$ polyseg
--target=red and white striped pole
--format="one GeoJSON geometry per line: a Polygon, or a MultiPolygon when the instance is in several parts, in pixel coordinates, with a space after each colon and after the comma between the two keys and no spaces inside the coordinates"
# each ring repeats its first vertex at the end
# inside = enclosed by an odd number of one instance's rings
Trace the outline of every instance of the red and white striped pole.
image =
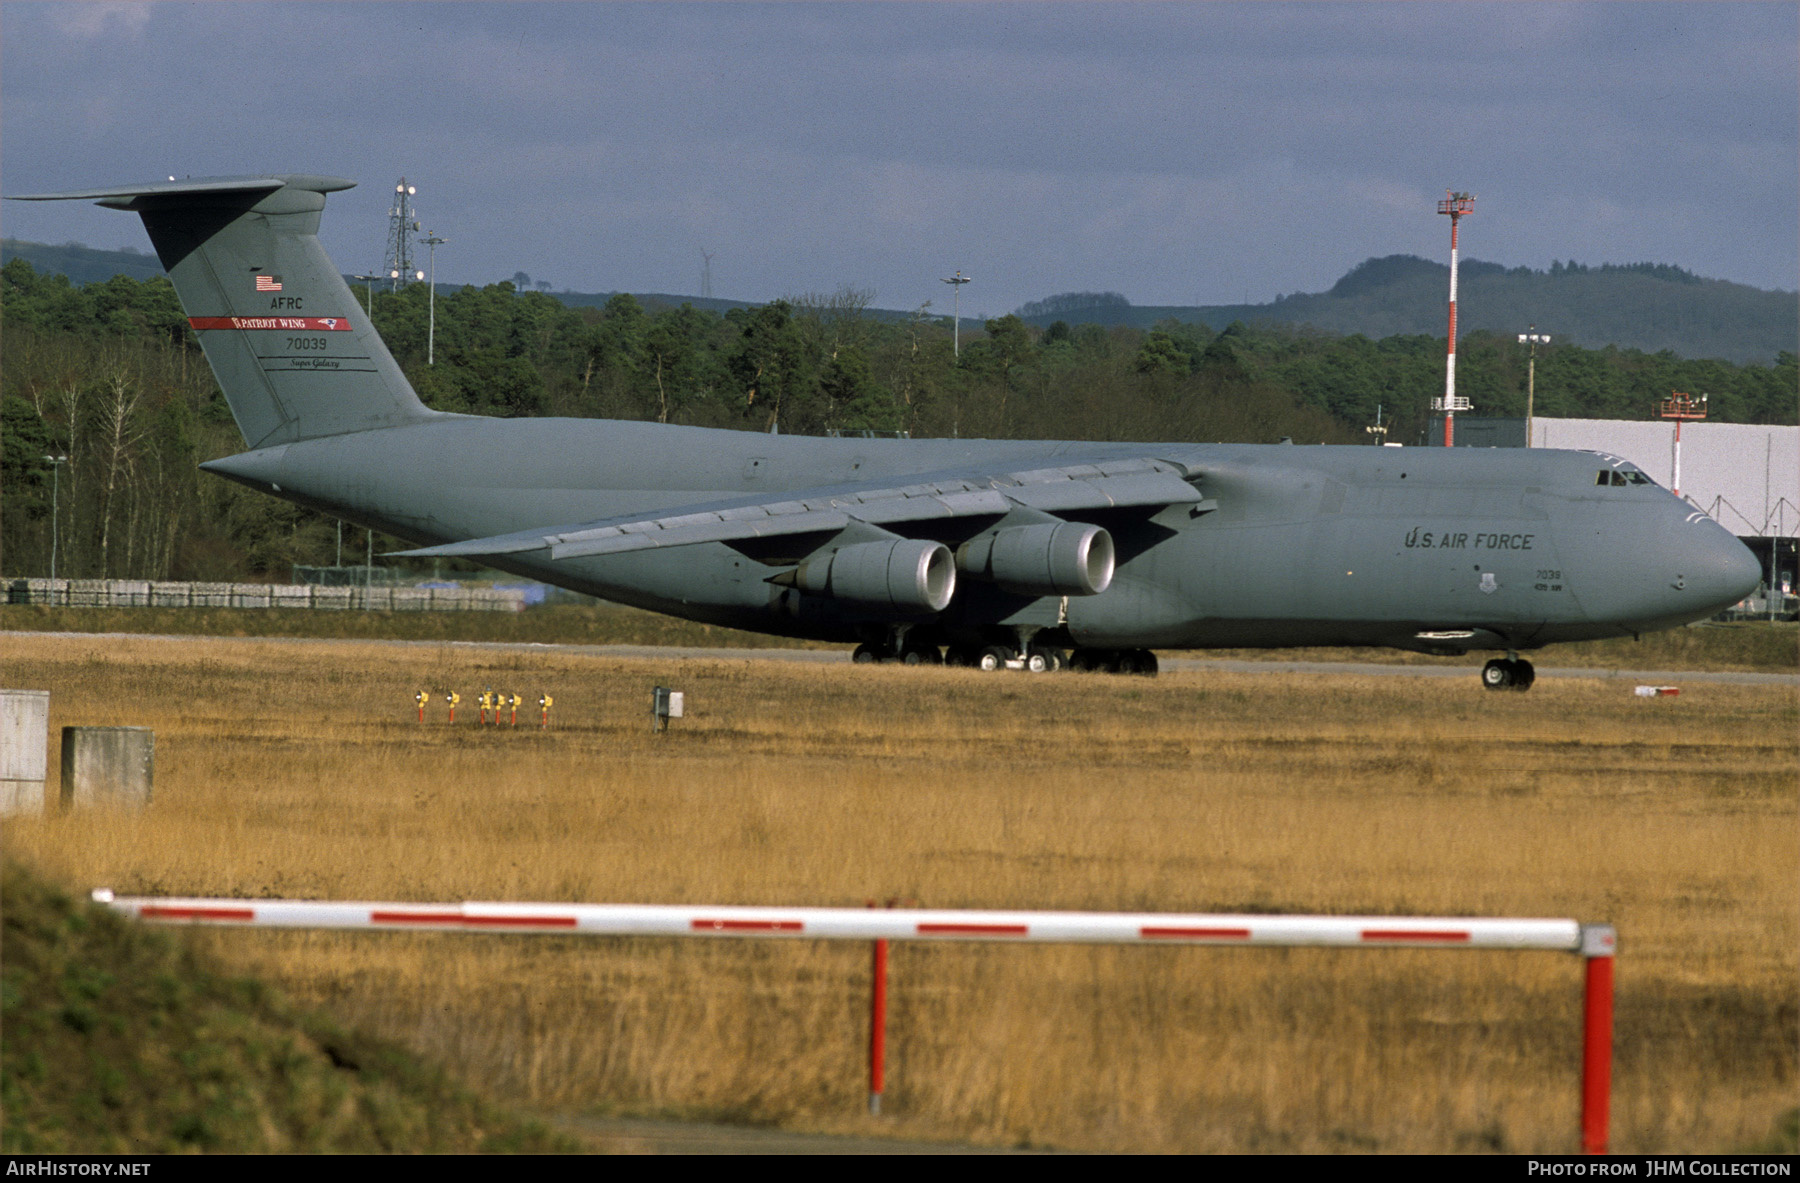
{"type": "Polygon", "coordinates": [[[872,957],[871,1019],[869,1053],[869,1113],[875,1116],[880,1116],[884,1089],[887,998],[888,942],[885,937],[872,942],[872,957]]]}
{"type": "Polygon", "coordinates": [[[1456,346],[1457,329],[1458,243],[1458,227],[1460,215],[1453,212],[1451,216],[1452,222],[1452,236],[1448,317],[1448,335],[1445,396],[1446,405],[1444,423],[1444,447],[1453,447],[1456,346]]]}
{"type": "Polygon", "coordinates": [[[1614,987],[1613,974],[1617,937],[1613,925],[1582,926],[1580,951],[1584,960],[1584,1041],[1582,1087],[1582,1151],[1587,1154],[1604,1155],[1608,1152],[1612,1055],[1614,987]]]}
{"type": "Polygon", "coordinates": [[[1444,416],[1443,445],[1448,448],[1453,446],[1454,432],[1454,414],[1459,405],[1455,393],[1455,374],[1457,327],[1458,249],[1458,225],[1461,217],[1473,212],[1474,197],[1470,194],[1447,191],[1447,199],[1438,203],[1438,212],[1451,217],[1452,231],[1450,275],[1448,336],[1445,393],[1441,403],[1444,416]]]}

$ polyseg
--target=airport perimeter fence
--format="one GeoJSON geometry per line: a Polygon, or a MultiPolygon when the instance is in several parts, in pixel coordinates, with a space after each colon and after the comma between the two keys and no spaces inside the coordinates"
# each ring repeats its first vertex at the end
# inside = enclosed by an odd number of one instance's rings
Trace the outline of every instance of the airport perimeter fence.
{"type": "Polygon", "coordinates": [[[526,608],[530,594],[522,588],[333,586],[306,584],[256,584],[252,583],[0,578],[7,604],[81,608],[179,607],[216,608],[277,608],[329,610],[517,612],[526,608]]]}

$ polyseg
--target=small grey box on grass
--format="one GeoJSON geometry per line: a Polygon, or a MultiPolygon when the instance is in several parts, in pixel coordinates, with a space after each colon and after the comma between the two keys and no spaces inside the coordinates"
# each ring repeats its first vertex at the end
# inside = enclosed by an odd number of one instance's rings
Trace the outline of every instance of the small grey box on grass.
{"type": "Polygon", "coordinates": [[[654,688],[652,705],[653,721],[653,729],[660,731],[665,730],[669,719],[684,717],[684,693],[661,686],[654,688]]]}

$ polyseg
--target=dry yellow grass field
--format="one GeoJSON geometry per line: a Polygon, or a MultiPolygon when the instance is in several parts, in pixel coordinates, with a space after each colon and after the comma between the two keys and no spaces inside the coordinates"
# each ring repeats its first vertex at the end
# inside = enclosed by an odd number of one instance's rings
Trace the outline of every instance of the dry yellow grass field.
{"type": "MultiPolygon", "coordinates": [[[[1150,680],[731,660],[659,661],[351,643],[14,637],[0,660],[0,683],[51,690],[52,724],[135,724],[157,729],[157,799],[142,815],[82,814],[7,822],[5,848],[68,884],[149,893],[448,901],[478,899],[851,905],[894,896],[932,906],[1569,916],[1621,929],[1613,1147],[1624,1152],[1726,1151],[1762,1141],[1793,1102],[1796,1072],[1796,701],[1791,688],[1692,683],[1678,699],[1640,700],[1618,682],[1541,680],[1528,695],[1485,693],[1473,679],[1185,673],[1150,680]],[[474,696],[485,686],[556,697],[552,730],[477,727],[474,696]],[[687,691],[690,716],[661,737],[649,730],[649,689],[659,681],[687,691]],[[438,696],[421,728],[411,696],[422,687],[438,696]],[[442,693],[462,692],[456,728],[445,725],[442,693]]],[[[1580,960],[1551,953],[896,945],[892,961],[888,1118],[862,1117],[868,950],[866,946],[414,934],[206,932],[196,939],[344,1020],[438,1057],[500,1099],[547,1111],[708,1115],[841,1132],[1128,1150],[1572,1151],[1577,1144],[1580,960]]]]}

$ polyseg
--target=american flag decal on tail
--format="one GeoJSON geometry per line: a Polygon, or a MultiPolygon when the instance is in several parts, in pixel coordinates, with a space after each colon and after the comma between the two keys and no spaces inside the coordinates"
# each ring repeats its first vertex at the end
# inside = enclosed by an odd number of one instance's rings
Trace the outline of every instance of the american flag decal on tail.
{"type": "Polygon", "coordinates": [[[281,277],[270,275],[257,275],[255,279],[256,292],[279,292],[283,290],[281,277]]]}

